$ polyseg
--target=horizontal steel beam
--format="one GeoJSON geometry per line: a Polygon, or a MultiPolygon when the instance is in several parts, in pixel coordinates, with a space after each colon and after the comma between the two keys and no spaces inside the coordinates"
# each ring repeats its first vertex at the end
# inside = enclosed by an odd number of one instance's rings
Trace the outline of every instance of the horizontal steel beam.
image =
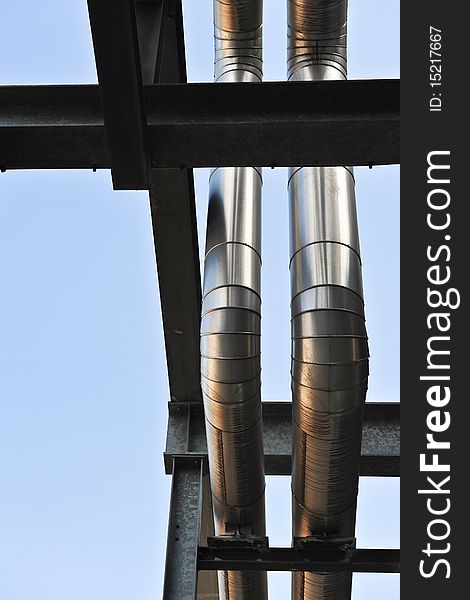
{"type": "Polygon", "coordinates": [[[328,551],[320,550],[300,550],[296,548],[214,548],[200,547],[198,554],[198,570],[248,570],[267,571],[344,572],[395,573],[400,571],[400,552],[396,549],[357,549],[328,551]]]}
{"type": "MultiPolygon", "coordinates": [[[[399,163],[399,80],[367,80],[362,81],[287,82],[212,84],[159,84],[144,87],[144,101],[147,125],[145,129],[150,155],[150,166],[154,168],[238,166],[367,165],[399,163]]],[[[112,160],[104,125],[98,86],[89,85],[73,86],[0,86],[0,169],[57,168],[111,168],[112,160]]]]}
{"type": "MultiPolygon", "coordinates": [[[[360,472],[361,476],[400,476],[400,410],[399,403],[366,403],[364,419],[360,472]]],[[[197,403],[170,403],[166,451],[164,455],[166,472],[171,473],[173,458],[178,456],[207,455],[207,448],[203,409],[202,405],[197,403]]],[[[291,402],[263,402],[263,437],[265,457],[265,470],[267,475],[291,475],[292,438],[291,402]]]]}

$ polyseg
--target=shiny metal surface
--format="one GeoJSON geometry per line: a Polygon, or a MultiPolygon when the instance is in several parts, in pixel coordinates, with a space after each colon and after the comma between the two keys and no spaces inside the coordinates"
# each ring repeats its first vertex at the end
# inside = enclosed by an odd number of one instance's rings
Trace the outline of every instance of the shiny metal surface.
{"type": "MultiPolygon", "coordinates": [[[[346,167],[292,168],[289,173],[291,278],[293,433],[293,536],[300,537],[315,535],[354,536],[363,411],[368,379],[368,348],[365,324],[359,240],[352,169],[346,167]]],[[[347,2],[343,0],[288,0],[288,79],[292,81],[345,79],[347,71],[346,54],[347,2]]],[[[292,591],[294,600],[345,600],[350,598],[352,575],[341,573],[294,573],[292,591]]]]}
{"type": "Polygon", "coordinates": [[[214,24],[215,46],[214,78],[216,82],[250,82],[262,80],[262,2],[258,0],[214,0],[214,24]]]}
{"type": "Polygon", "coordinates": [[[342,286],[354,292],[360,297],[362,297],[361,265],[359,256],[350,247],[335,242],[326,241],[322,242],[316,242],[303,248],[291,257],[290,271],[291,275],[291,288],[293,296],[315,286],[331,285],[342,286]]]}
{"type": "Polygon", "coordinates": [[[330,80],[346,78],[347,74],[347,0],[288,0],[288,49],[287,72],[288,80],[330,80]]]}
{"type": "Polygon", "coordinates": [[[356,209],[354,198],[354,179],[351,171],[343,168],[329,167],[318,168],[310,167],[306,167],[293,170],[289,180],[290,193],[298,198],[296,206],[297,210],[293,211],[291,205],[291,229],[290,248],[292,256],[307,244],[325,240],[345,244],[359,254],[360,250],[356,224],[357,220],[356,209]]]}
{"type": "MultiPolygon", "coordinates": [[[[260,260],[259,255],[252,246],[229,242],[228,243],[219,245],[207,252],[205,260],[204,282],[203,291],[204,294],[211,292],[219,287],[232,286],[244,287],[250,290],[258,290],[260,286],[260,260]]],[[[232,175],[236,178],[236,172],[232,175]]],[[[253,292],[259,295],[259,292],[255,291],[253,292]]]]}
{"type": "MultiPolygon", "coordinates": [[[[265,515],[264,494],[265,486],[261,410],[260,350],[261,318],[260,310],[261,232],[261,169],[245,168],[215,168],[210,177],[201,327],[201,384],[203,396],[216,536],[235,534],[265,536],[265,515]]],[[[262,27],[262,4],[260,0],[214,0],[215,59],[215,81],[234,82],[262,81],[261,37],[262,27]]],[[[219,577],[219,597],[225,600],[267,600],[267,574],[260,572],[220,572],[219,577]]]]}
{"type": "Polygon", "coordinates": [[[228,241],[250,245],[260,256],[261,252],[261,205],[254,201],[260,187],[261,171],[253,168],[241,168],[236,170],[236,177],[234,177],[234,170],[229,168],[219,168],[211,172],[210,181],[210,197],[208,219],[211,223],[211,229],[207,233],[206,243],[208,248],[213,248],[228,241]],[[251,218],[240,219],[239,214],[250,214],[251,218]],[[227,197],[232,198],[234,203],[230,204],[225,201],[227,197]]]}

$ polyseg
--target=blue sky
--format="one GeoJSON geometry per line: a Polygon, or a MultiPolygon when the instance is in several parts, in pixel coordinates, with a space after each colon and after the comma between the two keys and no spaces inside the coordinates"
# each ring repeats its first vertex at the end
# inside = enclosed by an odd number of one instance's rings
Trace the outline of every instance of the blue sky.
{"type": "MultiPolygon", "coordinates": [[[[163,475],[162,451],[164,447],[168,393],[152,235],[147,194],[135,192],[113,192],[109,172],[7,172],[0,175],[0,596],[4,600],[155,600],[161,596],[170,479],[163,475]]],[[[399,399],[399,212],[398,167],[355,169],[371,359],[369,401],[395,401],[399,399]]],[[[18,0],[0,3],[0,84],[96,82],[96,77],[85,0],[18,0]]],[[[264,170],[263,200],[263,400],[289,400],[289,298],[286,169],[264,170]]],[[[395,77],[399,75],[399,28],[398,1],[351,0],[349,26],[349,78],[395,77]]],[[[361,479],[358,513],[358,546],[398,547],[398,480],[361,479]]],[[[212,29],[211,0],[184,0],[189,79],[194,82],[212,80],[212,29]]],[[[285,79],[285,0],[265,0],[265,80],[285,79]]],[[[290,545],[290,478],[270,476],[267,489],[268,531],[272,545],[290,545]]],[[[397,575],[355,575],[354,600],[399,598],[397,575]]],[[[197,170],[196,183],[200,241],[204,239],[207,198],[207,170],[197,170]]],[[[271,599],[289,598],[289,574],[270,575],[271,599]]]]}

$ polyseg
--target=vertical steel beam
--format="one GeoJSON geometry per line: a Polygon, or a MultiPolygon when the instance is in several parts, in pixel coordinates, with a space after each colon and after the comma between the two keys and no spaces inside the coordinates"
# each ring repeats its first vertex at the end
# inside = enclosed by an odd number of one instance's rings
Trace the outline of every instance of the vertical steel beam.
{"type": "Polygon", "coordinates": [[[146,124],[145,106],[143,97],[142,76],[134,4],[134,0],[88,0],[88,7],[101,100],[104,114],[104,123],[111,154],[113,185],[115,189],[147,189],[148,153],[147,143],[145,138],[146,124]]]}
{"type": "MultiPolygon", "coordinates": [[[[214,536],[214,526],[209,473],[204,472],[203,479],[201,527],[199,544],[206,547],[208,538],[214,536]]],[[[197,600],[219,600],[217,572],[212,570],[212,572],[199,570],[198,574],[197,589],[197,600]]]]}
{"type": "Polygon", "coordinates": [[[163,600],[197,600],[197,553],[200,536],[203,495],[204,461],[202,457],[187,459],[175,459],[173,469],[166,560],[163,593],[163,600]]]}

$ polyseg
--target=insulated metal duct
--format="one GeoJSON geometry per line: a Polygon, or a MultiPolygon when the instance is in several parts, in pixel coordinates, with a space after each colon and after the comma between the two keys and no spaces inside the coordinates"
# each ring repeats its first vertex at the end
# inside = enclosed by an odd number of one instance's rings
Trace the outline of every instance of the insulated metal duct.
{"type": "MultiPolygon", "coordinates": [[[[201,380],[205,412],[209,463],[216,535],[265,537],[265,513],[264,496],[265,486],[261,412],[260,341],[261,199],[261,170],[249,167],[215,169],[210,176],[209,197],[201,329],[201,380]]],[[[215,82],[256,82],[262,79],[262,0],[214,0],[215,56],[215,82]]],[[[219,597],[224,600],[267,600],[267,583],[266,572],[219,572],[219,597]]]]}
{"type": "MultiPolygon", "coordinates": [[[[353,173],[349,167],[292,168],[289,173],[291,282],[293,431],[293,537],[324,536],[354,537],[363,410],[368,378],[368,346],[365,325],[360,255],[353,173]]],[[[295,81],[346,79],[346,40],[347,2],[335,0],[288,0],[288,79],[295,81]]],[[[349,573],[294,573],[293,578],[293,599],[298,600],[345,600],[350,598],[352,578],[349,573]]]]}

